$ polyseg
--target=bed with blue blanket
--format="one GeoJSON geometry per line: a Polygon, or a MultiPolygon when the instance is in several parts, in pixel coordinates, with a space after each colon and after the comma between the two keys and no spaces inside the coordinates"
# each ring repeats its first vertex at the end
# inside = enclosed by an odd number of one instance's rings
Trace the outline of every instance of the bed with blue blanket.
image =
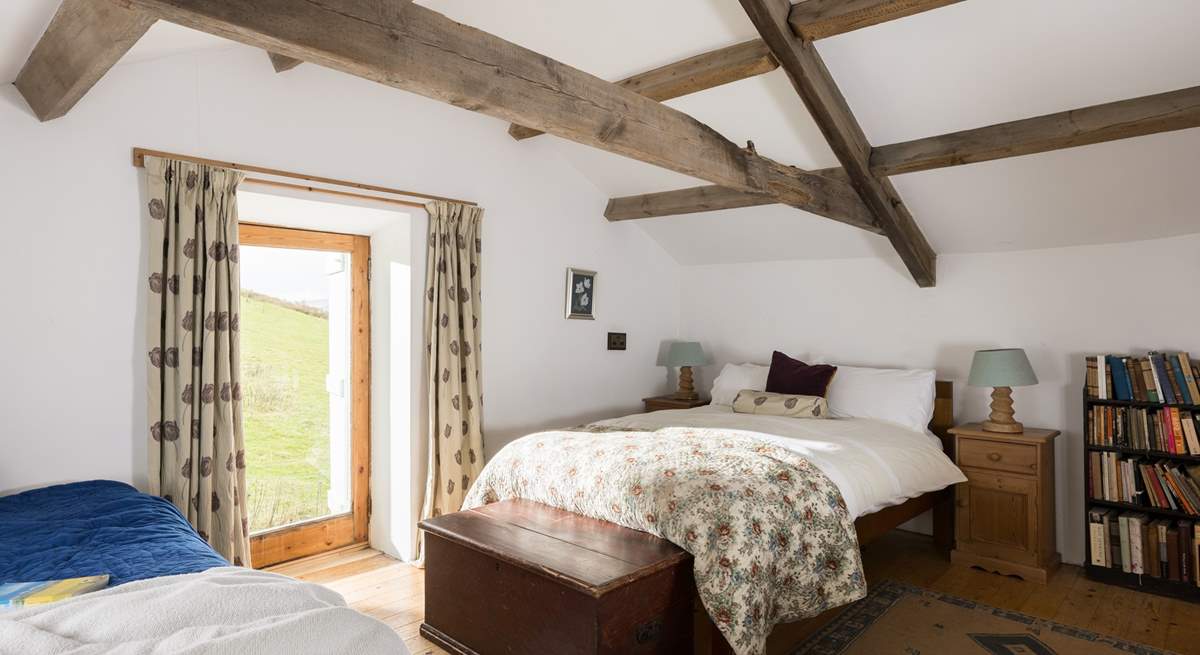
{"type": "Polygon", "coordinates": [[[343,597],[329,588],[277,574],[230,566],[200,537],[170,501],[140,493],[127,484],[109,481],[91,481],[42,488],[0,498],[0,583],[51,580],[109,574],[110,586],[46,603],[0,609],[0,654],[57,655],[68,652],[195,653],[201,654],[286,653],[293,655],[408,655],[402,638],[386,624],[348,607],[343,597]]]}
{"type": "Polygon", "coordinates": [[[230,565],[201,538],[175,506],[161,498],[141,493],[126,483],[98,480],[52,486],[0,497],[0,582],[49,580],[108,574],[111,587],[137,580],[204,571],[230,565]]]}

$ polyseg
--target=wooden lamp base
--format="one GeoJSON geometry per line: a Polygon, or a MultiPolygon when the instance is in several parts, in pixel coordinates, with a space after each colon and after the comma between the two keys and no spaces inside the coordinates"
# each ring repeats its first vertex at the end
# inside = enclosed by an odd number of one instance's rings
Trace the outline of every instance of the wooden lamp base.
{"type": "Polygon", "coordinates": [[[680,366],[679,383],[679,389],[674,395],[675,399],[692,401],[697,400],[699,397],[695,390],[693,382],[693,374],[691,366],[680,366]]]}
{"type": "Polygon", "coordinates": [[[984,431],[1010,434],[1021,433],[1025,430],[1022,424],[1014,420],[1013,402],[1011,395],[1011,387],[995,387],[992,393],[991,412],[988,420],[982,422],[981,426],[984,431]]]}

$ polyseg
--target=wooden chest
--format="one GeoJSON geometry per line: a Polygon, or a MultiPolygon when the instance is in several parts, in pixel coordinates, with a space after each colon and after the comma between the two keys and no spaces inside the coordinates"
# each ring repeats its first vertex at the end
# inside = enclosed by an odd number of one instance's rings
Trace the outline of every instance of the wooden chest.
{"type": "Polygon", "coordinates": [[[640,532],[531,502],[515,499],[420,522],[425,534],[425,617],[420,634],[454,653],[475,654],[555,653],[559,655],[610,653],[687,653],[692,651],[692,602],[694,591],[691,556],[668,541],[640,532]]]}

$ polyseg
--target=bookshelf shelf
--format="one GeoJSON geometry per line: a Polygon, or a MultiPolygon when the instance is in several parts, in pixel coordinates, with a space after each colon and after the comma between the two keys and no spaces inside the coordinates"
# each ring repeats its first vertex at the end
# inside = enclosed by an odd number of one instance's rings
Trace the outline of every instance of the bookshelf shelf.
{"type": "Polygon", "coordinates": [[[1125,573],[1120,569],[1115,569],[1085,564],[1085,573],[1088,579],[1104,583],[1162,596],[1166,596],[1192,602],[1200,602],[1200,588],[1196,585],[1143,575],[1125,573]]]}
{"type": "Polygon", "coordinates": [[[1145,450],[1123,447],[1098,445],[1094,444],[1086,444],[1085,449],[1088,451],[1111,452],[1150,459],[1179,460],[1177,461],[1200,463],[1200,456],[1192,455],[1177,454],[1160,451],[1145,450]]]}
{"type": "Polygon", "coordinates": [[[1090,506],[1099,506],[1145,513],[1165,517],[1169,517],[1188,520],[1200,521],[1200,516],[1179,511],[1129,503],[1091,498],[1087,498],[1087,504],[1090,506]]]}
{"type": "Polygon", "coordinates": [[[1089,397],[1085,400],[1091,404],[1096,405],[1119,406],[1158,409],[1166,407],[1174,407],[1182,410],[1195,411],[1200,411],[1200,405],[1175,403],[1164,403],[1130,400],[1118,400],[1093,398],[1089,397]]]}

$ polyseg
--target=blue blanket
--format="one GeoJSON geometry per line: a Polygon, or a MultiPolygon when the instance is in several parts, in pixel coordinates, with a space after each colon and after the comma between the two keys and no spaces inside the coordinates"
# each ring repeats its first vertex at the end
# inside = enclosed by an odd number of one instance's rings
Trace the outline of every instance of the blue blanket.
{"type": "Polygon", "coordinates": [[[97,480],[46,487],[0,498],[0,582],[35,581],[108,574],[113,586],[135,580],[201,571],[229,564],[202,539],[173,505],[164,499],[140,493],[130,485],[112,481],[97,480]]]}

